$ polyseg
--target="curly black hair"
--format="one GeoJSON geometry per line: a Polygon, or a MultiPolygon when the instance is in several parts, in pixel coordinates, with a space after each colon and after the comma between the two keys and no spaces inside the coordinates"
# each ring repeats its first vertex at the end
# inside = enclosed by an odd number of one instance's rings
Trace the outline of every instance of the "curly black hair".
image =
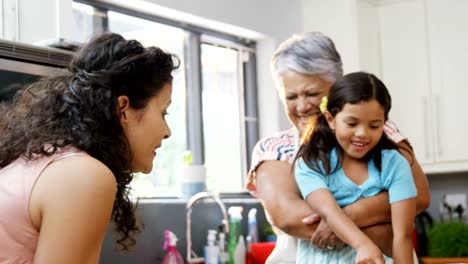
{"type": "Polygon", "coordinates": [[[105,33],[90,40],[74,57],[68,70],[56,76],[42,79],[19,91],[16,95],[0,121],[0,169],[21,157],[31,160],[43,156],[50,156],[62,148],[70,146],[86,152],[106,165],[114,173],[117,183],[117,191],[112,214],[116,229],[121,235],[116,241],[125,251],[135,244],[132,234],[140,232],[135,220],[134,208],[129,197],[129,185],[133,177],[131,170],[132,155],[129,144],[119,120],[117,98],[122,95],[128,96],[131,108],[143,109],[152,97],[158,94],[165,84],[172,81],[172,71],[179,67],[180,61],[177,57],[156,47],[144,47],[136,40],[125,40],[120,34],[105,33]]]}

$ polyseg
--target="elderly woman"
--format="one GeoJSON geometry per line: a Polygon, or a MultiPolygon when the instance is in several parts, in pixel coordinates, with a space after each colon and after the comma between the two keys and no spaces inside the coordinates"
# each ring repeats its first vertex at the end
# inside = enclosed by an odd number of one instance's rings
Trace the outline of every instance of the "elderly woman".
{"type": "MultiPolygon", "coordinates": [[[[293,127],[288,130],[279,132],[272,136],[264,138],[257,143],[252,155],[252,166],[249,172],[247,186],[261,201],[272,224],[279,228],[277,246],[266,263],[296,263],[296,246],[297,242],[295,238],[308,239],[320,247],[332,250],[343,246],[343,242],[332,233],[325,222],[317,217],[300,194],[293,175],[291,165],[298,148],[300,138],[307,129],[310,120],[320,111],[319,107],[322,97],[327,95],[334,82],[343,75],[341,58],[330,38],[317,32],[293,36],[280,45],[273,57],[271,66],[281,100],[285,108],[286,113],[293,127]]],[[[374,197],[361,199],[353,204],[343,208],[344,212],[374,241],[386,255],[391,255],[391,244],[392,238],[390,208],[387,191],[374,197]]],[[[385,134],[402,148],[401,152],[409,161],[418,193],[417,200],[417,213],[427,208],[430,200],[427,180],[420,166],[415,158],[408,140],[399,131],[393,122],[389,120],[385,125],[385,134]]]]}

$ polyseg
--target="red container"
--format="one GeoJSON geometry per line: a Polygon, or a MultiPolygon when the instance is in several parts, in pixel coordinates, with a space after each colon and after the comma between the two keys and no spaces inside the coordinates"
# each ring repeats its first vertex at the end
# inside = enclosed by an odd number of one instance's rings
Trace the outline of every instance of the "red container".
{"type": "Polygon", "coordinates": [[[263,242],[259,243],[252,243],[251,246],[251,250],[247,256],[247,263],[252,264],[264,264],[266,260],[273,250],[275,246],[276,242],[263,242]]]}

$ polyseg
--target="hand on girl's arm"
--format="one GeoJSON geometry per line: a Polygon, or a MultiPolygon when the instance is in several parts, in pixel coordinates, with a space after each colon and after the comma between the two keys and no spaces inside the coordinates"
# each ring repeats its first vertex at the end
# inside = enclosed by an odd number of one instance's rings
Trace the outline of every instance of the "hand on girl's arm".
{"type": "MultiPolygon", "coordinates": [[[[356,263],[371,261],[371,263],[384,263],[383,254],[373,242],[354,224],[350,218],[345,215],[330,192],[326,189],[318,189],[307,195],[307,201],[311,208],[320,215],[323,220],[325,220],[335,234],[342,240],[354,248],[357,252],[356,263]]],[[[311,240],[315,240],[313,236],[311,240]]]]}
{"type": "MultiPolygon", "coordinates": [[[[385,255],[391,257],[392,255],[392,242],[393,238],[392,227],[390,223],[385,224],[378,224],[361,228],[362,232],[368,236],[379,248],[385,255]]],[[[327,221],[321,220],[315,231],[311,240],[312,243],[320,247],[323,245],[328,245],[332,246],[337,249],[339,249],[346,245],[342,240],[337,237],[326,223],[327,221]]],[[[314,214],[310,216],[311,219],[315,219],[320,216],[314,213],[314,214]]],[[[308,223],[309,219],[307,218],[302,222],[308,223]]]]}
{"type": "MultiPolygon", "coordinates": [[[[362,198],[354,203],[342,208],[345,214],[372,240],[376,243],[379,248],[385,255],[390,256],[392,255],[392,242],[393,236],[390,221],[391,223],[390,205],[388,201],[388,193],[385,191],[377,195],[366,198],[362,198]]],[[[324,221],[321,221],[314,234],[315,239],[311,242],[319,246],[321,245],[317,242],[323,240],[328,241],[329,244],[339,248],[343,245],[342,241],[334,235],[324,221]]],[[[303,221],[306,225],[311,220],[316,221],[318,214],[313,214],[303,219],[303,221]]]]}

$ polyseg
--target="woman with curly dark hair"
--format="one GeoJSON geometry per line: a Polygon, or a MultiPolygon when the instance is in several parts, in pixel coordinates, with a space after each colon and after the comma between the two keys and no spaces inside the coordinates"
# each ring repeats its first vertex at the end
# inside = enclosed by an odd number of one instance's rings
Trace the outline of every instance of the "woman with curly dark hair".
{"type": "Polygon", "coordinates": [[[110,32],[94,38],[76,54],[68,70],[62,75],[41,80],[17,93],[0,122],[0,263],[98,263],[102,244],[111,217],[114,221],[116,229],[121,235],[117,241],[126,250],[136,242],[131,235],[140,231],[135,221],[134,208],[129,198],[129,187],[133,172],[151,172],[157,149],[163,140],[172,134],[164,118],[171,102],[172,84],[172,73],[179,65],[179,58],[156,47],[145,48],[136,40],[126,40],[121,36],[110,32]]]}

